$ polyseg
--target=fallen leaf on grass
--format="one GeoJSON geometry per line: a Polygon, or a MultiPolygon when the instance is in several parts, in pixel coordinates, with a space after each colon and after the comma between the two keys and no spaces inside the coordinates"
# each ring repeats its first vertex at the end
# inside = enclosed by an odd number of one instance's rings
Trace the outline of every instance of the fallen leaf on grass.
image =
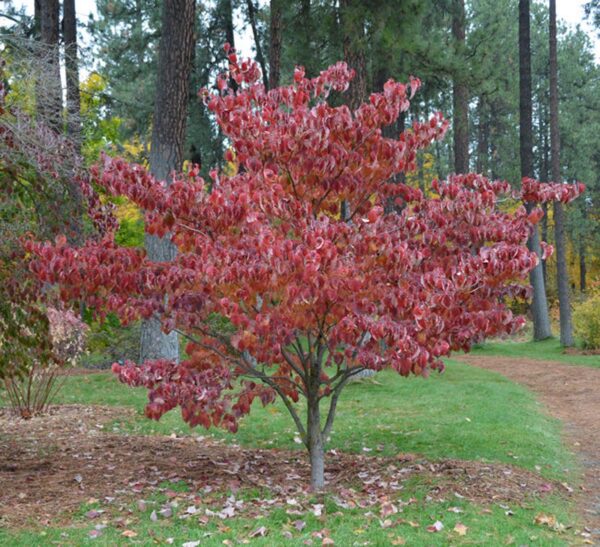
{"type": "Polygon", "coordinates": [[[465,536],[467,534],[468,528],[468,527],[461,523],[457,523],[453,529],[457,534],[461,536],[465,536]]]}
{"type": "Polygon", "coordinates": [[[121,535],[128,538],[132,538],[137,537],[138,534],[135,531],[131,530],[124,530],[121,535]]]}
{"type": "Polygon", "coordinates": [[[182,544],[182,547],[197,547],[199,544],[200,546],[200,541],[190,541],[182,544]]]}
{"type": "Polygon", "coordinates": [[[324,508],[324,505],[322,504],[315,504],[313,505],[312,506],[313,510],[313,514],[318,517],[321,516],[324,508]]]}
{"type": "Polygon", "coordinates": [[[541,513],[537,515],[536,515],[534,519],[534,523],[540,525],[546,525],[550,527],[554,527],[556,524],[556,519],[554,516],[541,513]]]}
{"type": "Polygon", "coordinates": [[[322,545],[335,545],[335,543],[333,539],[328,537],[322,539],[322,545]]]}
{"type": "Polygon", "coordinates": [[[388,528],[392,526],[393,524],[392,520],[390,519],[386,519],[384,520],[380,520],[380,526],[383,528],[388,528]]]}
{"type": "Polygon", "coordinates": [[[400,545],[404,545],[406,544],[406,540],[402,537],[398,537],[391,541],[391,545],[396,546],[400,545]]]}
{"type": "Polygon", "coordinates": [[[150,516],[150,520],[154,522],[155,522],[159,519],[158,518],[156,511],[152,511],[151,515],[150,516]]]}
{"type": "Polygon", "coordinates": [[[294,522],[294,526],[298,531],[302,531],[306,525],[306,522],[304,521],[298,520],[294,522]]]}
{"type": "Polygon", "coordinates": [[[102,532],[103,531],[94,529],[95,530],[91,530],[88,534],[88,536],[90,539],[94,539],[100,537],[102,534],[102,532]]]}
{"type": "Polygon", "coordinates": [[[446,510],[449,512],[458,513],[462,513],[463,511],[461,508],[457,507],[450,507],[446,510]]]}
{"type": "Polygon", "coordinates": [[[260,537],[264,537],[268,534],[268,530],[265,526],[261,526],[249,534],[249,537],[252,538],[260,537]]]}
{"type": "Polygon", "coordinates": [[[383,503],[381,507],[380,513],[382,518],[385,518],[393,514],[394,514],[398,513],[398,509],[394,504],[390,503],[383,503]]]}
{"type": "Polygon", "coordinates": [[[433,533],[440,532],[444,527],[443,523],[440,521],[436,521],[435,523],[427,527],[427,531],[431,533],[433,533]]]}

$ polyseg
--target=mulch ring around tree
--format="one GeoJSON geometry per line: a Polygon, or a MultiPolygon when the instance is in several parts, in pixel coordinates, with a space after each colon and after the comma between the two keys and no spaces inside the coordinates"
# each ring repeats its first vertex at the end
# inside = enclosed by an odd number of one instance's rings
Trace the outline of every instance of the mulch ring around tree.
{"type": "MultiPolygon", "coordinates": [[[[257,516],[279,506],[300,510],[311,494],[306,490],[310,474],[306,454],[302,451],[244,449],[201,437],[129,436],[106,432],[108,422],[133,415],[133,410],[115,407],[69,405],[53,408],[49,415],[24,421],[5,413],[0,415],[0,525],[15,528],[37,525],[58,525],[68,523],[73,512],[81,510],[82,504],[97,501],[101,506],[122,508],[132,503],[143,506],[154,494],[161,493],[173,498],[178,497],[176,483],[183,480],[189,488],[187,496],[191,502],[211,507],[217,516],[257,516]],[[242,489],[263,492],[267,499],[254,498],[251,502],[231,504],[231,494],[242,489]]],[[[411,503],[415,500],[396,501],[404,497],[401,492],[406,481],[417,476],[430,486],[429,496],[435,500],[463,498],[482,504],[520,504],[535,496],[564,491],[562,486],[528,471],[509,465],[453,460],[431,462],[412,455],[400,454],[396,458],[348,454],[331,451],[327,456],[326,477],[329,491],[340,508],[371,507],[379,513],[386,504],[411,503]]],[[[87,518],[98,517],[104,510],[86,513],[87,518]]]]}

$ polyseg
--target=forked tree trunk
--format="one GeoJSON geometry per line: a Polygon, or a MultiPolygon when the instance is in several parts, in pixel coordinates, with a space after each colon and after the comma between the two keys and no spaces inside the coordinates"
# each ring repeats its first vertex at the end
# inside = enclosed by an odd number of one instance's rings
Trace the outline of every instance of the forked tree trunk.
{"type": "MultiPolygon", "coordinates": [[[[165,0],[163,4],[162,21],[162,32],[159,49],[157,86],[156,90],[150,158],[150,170],[157,180],[164,180],[169,184],[172,171],[182,168],[183,150],[187,112],[189,80],[194,39],[195,0],[165,0]]],[[[162,332],[160,320],[152,319],[142,324],[140,351],[140,360],[163,358],[178,362],[179,355],[177,334],[173,331],[168,335],[162,332]]],[[[167,236],[161,239],[155,236],[145,235],[145,243],[149,259],[158,262],[173,260],[176,255],[176,248],[167,236]]]]}
{"type": "MultiPolygon", "coordinates": [[[[569,347],[574,345],[573,331],[570,304],[570,291],[567,266],[567,255],[565,231],[565,218],[563,204],[556,200],[553,204],[554,212],[554,223],[557,269],[557,282],[560,318],[560,341],[563,346],[569,347]]],[[[558,184],[561,178],[560,171],[560,144],[558,112],[558,78],[557,55],[556,0],[550,0],[549,19],[549,38],[550,100],[550,130],[551,152],[551,168],[553,181],[558,184]]]]}
{"type": "MultiPolygon", "coordinates": [[[[533,177],[532,132],[532,108],[531,75],[530,26],[530,11],[529,0],[519,0],[519,65],[520,87],[520,149],[521,171],[522,177],[533,177]]],[[[533,290],[533,300],[531,306],[534,328],[534,341],[542,340],[552,336],[541,259],[530,275],[530,280],[533,290]]],[[[534,227],[528,242],[529,249],[534,252],[541,258],[541,248],[537,226],[534,227]]],[[[527,203],[527,207],[530,211],[534,205],[527,203]]]]}

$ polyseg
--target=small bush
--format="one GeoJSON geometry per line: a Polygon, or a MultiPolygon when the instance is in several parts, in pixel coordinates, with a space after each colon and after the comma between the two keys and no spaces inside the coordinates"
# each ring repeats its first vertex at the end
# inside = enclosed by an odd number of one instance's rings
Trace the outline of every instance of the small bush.
{"type": "Polygon", "coordinates": [[[580,338],[583,344],[586,349],[600,349],[600,293],[597,293],[575,307],[573,317],[576,335],[580,338]]]}
{"type": "Polygon", "coordinates": [[[63,385],[65,376],[64,372],[66,368],[74,366],[84,351],[86,334],[88,329],[72,311],[49,307],[46,313],[49,323],[49,335],[52,349],[51,356],[47,361],[41,361],[34,358],[29,360],[26,374],[4,378],[4,388],[9,405],[13,412],[24,419],[28,419],[36,415],[45,413],[56,395],[63,385]]]}

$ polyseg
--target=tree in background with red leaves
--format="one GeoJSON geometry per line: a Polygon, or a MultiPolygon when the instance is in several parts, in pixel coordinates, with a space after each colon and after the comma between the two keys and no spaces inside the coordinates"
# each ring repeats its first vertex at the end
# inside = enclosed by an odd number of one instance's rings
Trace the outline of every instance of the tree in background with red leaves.
{"type": "Polygon", "coordinates": [[[393,181],[399,173],[414,170],[416,151],[443,137],[448,124],[439,114],[404,131],[397,139],[384,138],[381,128],[395,122],[421,84],[416,78],[405,84],[390,81],[356,110],[327,104],[329,93],[346,91],[354,72],[340,62],[311,80],[297,67],[292,85],[265,91],[256,65],[229,52],[230,72],[218,78],[217,92],[200,92],[231,144],[225,158],[241,167],[233,176],[213,171],[209,182],[200,178],[195,170],[175,176],[171,185],[155,180],[143,167],[109,158],[92,174],[109,194],[126,196],[146,212],[146,232],[162,236],[169,233],[179,252],[174,262],[151,263],[139,249],[117,247],[111,235],[73,249],[63,237],[54,244],[30,243],[27,248],[37,256],[31,267],[42,281],[59,284],[64,300],[83,300],[100,315],[113,311],[124,321],[160,316],[165,332],[176,330],[189,341],[182,363],[159,360],[113,366],[121,381],[150,389],[146,416],[156,419],[177,406],[189,425],[220,426],[234,431],[257,397],[265,405],[281,399],[291,415],[310,456],[312,488],[324,488],[324,447],[334,422],[336,406],[345,384],[362,371],[390,368],[405,376],[443,370],[442,358],[454,350],[466,350],[484,337],[515,332],[524,322],[503,305],[506,297],[528,297],[525,279],[539,259],[525,247],[532,225],[540,219],[540,211],[505,211],[497,204],[500,196],[526,201],[571,200],[583,190],[583,186],[545,185],[525,179],[522,194],[514,194],[507,182],[491,181],[475,174],[457,175],[433,185],[434,196],[426,198],[421,191],[393,181]],[[307,402],[304,420],[296,404],[302,396],[307,402]]]}

